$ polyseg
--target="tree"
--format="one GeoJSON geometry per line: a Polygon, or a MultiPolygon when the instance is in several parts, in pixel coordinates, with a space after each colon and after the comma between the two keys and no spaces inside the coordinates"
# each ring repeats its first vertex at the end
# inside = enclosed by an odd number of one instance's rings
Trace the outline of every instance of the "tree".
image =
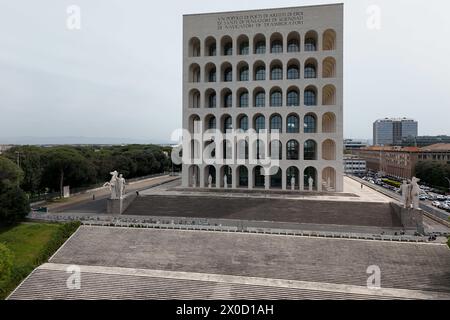
{"type": "Polygon", "coordinates": [[[13,258],[11,253],[9,249],[4,244],[0,243],[0,294],[3,294],[2,290],[5,289],[7,283],[10,281],[11,273],[13,265],[13,258]]]}
{"type": "Polygon", "coordinates": [[[4,224],[6,225],[15,223],[25,217],[30,212],[30,208],[28,198],[24,191],[19,186],[23,178],[23,173],[15,163],[4,157],[0,157],[0,224],[4,224]]]}

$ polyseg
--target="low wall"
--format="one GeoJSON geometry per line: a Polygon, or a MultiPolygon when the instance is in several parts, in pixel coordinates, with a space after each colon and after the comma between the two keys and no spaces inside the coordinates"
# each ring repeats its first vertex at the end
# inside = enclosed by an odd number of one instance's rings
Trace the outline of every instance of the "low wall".
{"type": "Polygon", "coordinates": [[[121,199],[107,199],[107,213],[110,214],[122,214],[136,198],[138,194],[134,193],[130,193],[121,199]]]}
{"type": "Polygon", "coordinates": [[[415,230],[419,233],[424,234],[423,219],[423,213],[421,210],[413,209],[407,209],[403,207],[400,203],[394,202],[390,203],[393,213],[397,215],[401,222],[403,226],[406,230],[415,230]]]}

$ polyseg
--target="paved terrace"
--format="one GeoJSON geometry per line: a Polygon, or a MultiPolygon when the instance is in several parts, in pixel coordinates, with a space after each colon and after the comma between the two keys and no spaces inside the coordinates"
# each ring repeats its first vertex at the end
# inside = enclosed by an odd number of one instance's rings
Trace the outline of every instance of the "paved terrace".
{"type": "Polygon", "coordinates": [[[430,244],[395,243],[379,241],[324,239],[301,237],[232,233],[183,231],[82,226],[48,263],[36,269],[12,295],[9,299],[386,299],[450,299],[450,251],[446,245],[430,244]],[[81,290],[69,290],[66,286],[67,277],[66,266],[75,264],[81,266],[81,290]],[[365,270],[373,264],[381,268],[381,289],[368,289],[366,285],[368,275],[365,270]]]}

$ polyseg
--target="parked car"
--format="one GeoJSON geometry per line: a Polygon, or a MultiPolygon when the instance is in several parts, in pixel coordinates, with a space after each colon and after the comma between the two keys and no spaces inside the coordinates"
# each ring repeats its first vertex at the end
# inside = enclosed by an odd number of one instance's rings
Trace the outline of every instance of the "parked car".
{"type": "Polygon", "coordinates": [[[440,204],[440,202],[438,201],[433,201],[432,204],[433,206],[438,207],[440,204]]]}
{"type": "Polygon", "coordinates": [[[424,201],[428,199],[428,196],[424,194],[421,194],[419,197],[420,200],[424,201]]]}
{"type": "Polygon", "coordinates": [[[446,199],[446,197],[442,195],[437,195],[436,199],[439,201],[445,201],[446,199]]]}

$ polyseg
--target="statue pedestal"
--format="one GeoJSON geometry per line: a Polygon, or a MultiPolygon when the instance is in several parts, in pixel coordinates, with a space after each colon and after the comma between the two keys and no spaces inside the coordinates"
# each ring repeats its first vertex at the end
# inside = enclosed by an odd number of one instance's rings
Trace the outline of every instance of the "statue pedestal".
{"type": "Polygon", "coordinates": [[[107,213],[110,214],[115,214],[119,215],[123,213],[128,207],[136,198],[137,194],[133,193],[130,193],[120,199],[107,199],[107,213]]]}

